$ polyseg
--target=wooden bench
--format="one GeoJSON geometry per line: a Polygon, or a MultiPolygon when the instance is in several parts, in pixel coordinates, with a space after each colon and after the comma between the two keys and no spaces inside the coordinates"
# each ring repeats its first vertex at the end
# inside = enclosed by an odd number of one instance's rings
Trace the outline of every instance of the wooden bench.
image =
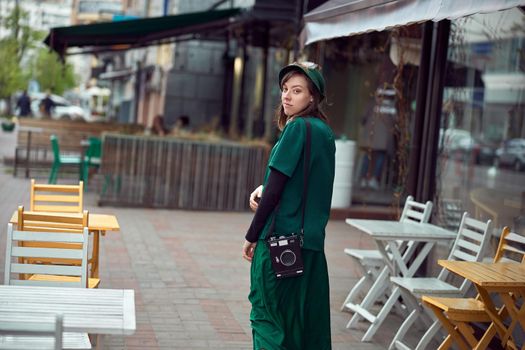
{"type": "Polygon", "coordinates": [[[99,122],[95,123],[89,123],[82,121],[57,120],[26,118],[20,118],[19,121],[17,136],[17,144],[14,156],[14,176],[16,176],[18,168],[21,166],[25,167],[25,174],[28,178],[30,168],[49,167],[52,161],[52,156],[50,140],[50,136],[54,134],[58,137],[60,144],[61,152],[81,154],[84,152],[80,140],[86,140],[90,137],[101,137],[102,133],[108,131],[128,134],[141,133],[144,129],[143,125],[133,124],[123,124],[99,122]]]}

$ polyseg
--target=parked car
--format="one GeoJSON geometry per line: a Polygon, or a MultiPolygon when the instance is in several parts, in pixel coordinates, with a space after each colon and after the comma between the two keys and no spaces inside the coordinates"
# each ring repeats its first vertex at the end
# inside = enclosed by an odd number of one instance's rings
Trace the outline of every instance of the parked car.
{"type": "Polygon", "coordinates": [[[475,164],[493,164],[495,156],[495,146],[481,140],[473,137],[469,131],[460,129],[446,129],[443,133],[443,129],[441,129],[439,139],[439,148],[443,156],[452,158],[473,159],[475,164]]]}
{"type": "Polygon", "coordinates": [[[503,146],[496,150],[496,156],[495,163],[497,167],[508,166],[512,167],[514,170],[519,171],[525,170],[525,139],[511,139],[504,142],[503,146]]]}
{"type": "MultiPolygon", "coordinates": [[[[89,118],[85,110],[78,106],[72,104],[66,99],[60,96],[51,94],[50,96],[56,106],[52,110],[51,117],[54,119],[61,119],[82,120],[89,121],[89,118]]],[[[40,118],[43,116],[40,107],[42,101],[46,95],[45,93],[35,93],[30,95],[31,99],[31,109],[34,116],[40,118]]]]}

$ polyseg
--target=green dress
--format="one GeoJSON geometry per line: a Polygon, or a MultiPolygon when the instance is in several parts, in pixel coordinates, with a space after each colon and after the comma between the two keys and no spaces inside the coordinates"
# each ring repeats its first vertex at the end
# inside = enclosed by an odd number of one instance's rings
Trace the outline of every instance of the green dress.
{"type": "MultiPolygon", "coordinates": [[[[308,190],[305,214],[303,255],[304,271],[303,276],[276,280],[271,264],[266,239],[274,213],[268,218],[255,250],[251,268],[251,287],[249,297],[252,307],[250,318],[252,328],[254,349],[278,350],[331,349],[329,291],[328,271],[324,251],[325,228],[329,218],[335,166],[335,146],[333,133],[327,124],[317,118],[309,118],[311,125],[311,149],[309,169],[308,190]]],[[[278,141],[271,152],[266,174],[265,185],[271,167],[289,176],[282,194],[279,209],[275,222],[275,231],[281,235],[289,235],[300,232],[302,217],[303,168],[304,163],[303,152],[306,129],[304,118],[296,118],[285,127],[278,141]]]]}

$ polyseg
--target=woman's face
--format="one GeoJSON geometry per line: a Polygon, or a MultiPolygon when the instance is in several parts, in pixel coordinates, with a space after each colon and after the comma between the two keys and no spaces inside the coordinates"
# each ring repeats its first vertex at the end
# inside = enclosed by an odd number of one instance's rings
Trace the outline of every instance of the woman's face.
{"type": "Polygon", "coordinates": [[[301,74],[295,74],[283,83],[281,96],[281,100],[285,115],[290,117],[296,115],[303,110],[313,101],[313,97],[308,89],[308,84],[306,78],[301,74]]]}

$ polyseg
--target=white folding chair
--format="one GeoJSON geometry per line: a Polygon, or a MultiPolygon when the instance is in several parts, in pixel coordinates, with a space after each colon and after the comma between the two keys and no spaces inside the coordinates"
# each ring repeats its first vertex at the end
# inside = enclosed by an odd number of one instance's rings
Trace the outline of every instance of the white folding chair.
{"type": "MultiPolygon", "coordinates": [[[[420,317],[428,328],[424,335],[419,341],[415,349],[424,349],[440,329],[439,321],[435,321],[429,312],[420,305],[422,295],[457,297],[465,296],[471,284],[468,280],[463,280],[459,287],[447,282],[448,271],[444,267],[437,277],[412,277],[414,278],[394,277],[389,278],[395,287],[399,287],[406,305],[412,309],[410,313],[398,330],[389,347],[389,350],[396,349],[412,349],[403,340],[407,333],[415,324],[420,317]]],[[[490,238],[491,219],[485,223],[469,217],[466,211],[462,217],[457,236],[449,254],[448,260],[472,261],[482,261],[490,238]]]]}
{"type": "Polygon", "coordinates": [[[23,314],[0,311],[0,349],[27,349],[50,350],[62,350],[62,335],[63,323],[61,314],[23,314]]]}
{"type": "MultiPolygon", "coordinates": [[[[382,270],[386,270],[386,266],[382,256],[379,250],[370,250],[345,248],[343,252],[355,260],[362,271],[363,275],[350,291],[344,301],[341,307],[341,312],[352,305],[355,306],[359,304],[359,296],[365,292],[365,288],[373,283],[378,277],[382,270]]],[[[399,221],[410,221],[420,223],[425,223],[429,221],[432,210],[432,202],[428,201],[424,204],[414,201],[413,196],[408,196],[407,198],[399,221]]],[[[411,248],[407,245],[406,249],[411,248]]]]}
{"type": "MultiPolygon", "coordinates": [[[[19,231],[13,229],[13,224],[8,224],[4,284],[9,285],[17,285],[84,288],[88,286],[87,266],[88,258],[88,230],[85,226],[82,234],[67,232],[51,232],[19,231]],[[67,264],[62,261],[76,260],[81,261],[80,265],[67,264]],[[52,247],[38,246],[38,243],[50,243],[52,247]],[[36,243],[37,245],[24,246],[22,243],[36,243]],[[44,260],[46,263],[37,263],[39,259],[44,260]],[[81,244],[81,250],[75,245],[81,244]]],[[[91,344],[88,335],[84,333],[64,333],[64,349],[91,349],[91,344]]]]}

